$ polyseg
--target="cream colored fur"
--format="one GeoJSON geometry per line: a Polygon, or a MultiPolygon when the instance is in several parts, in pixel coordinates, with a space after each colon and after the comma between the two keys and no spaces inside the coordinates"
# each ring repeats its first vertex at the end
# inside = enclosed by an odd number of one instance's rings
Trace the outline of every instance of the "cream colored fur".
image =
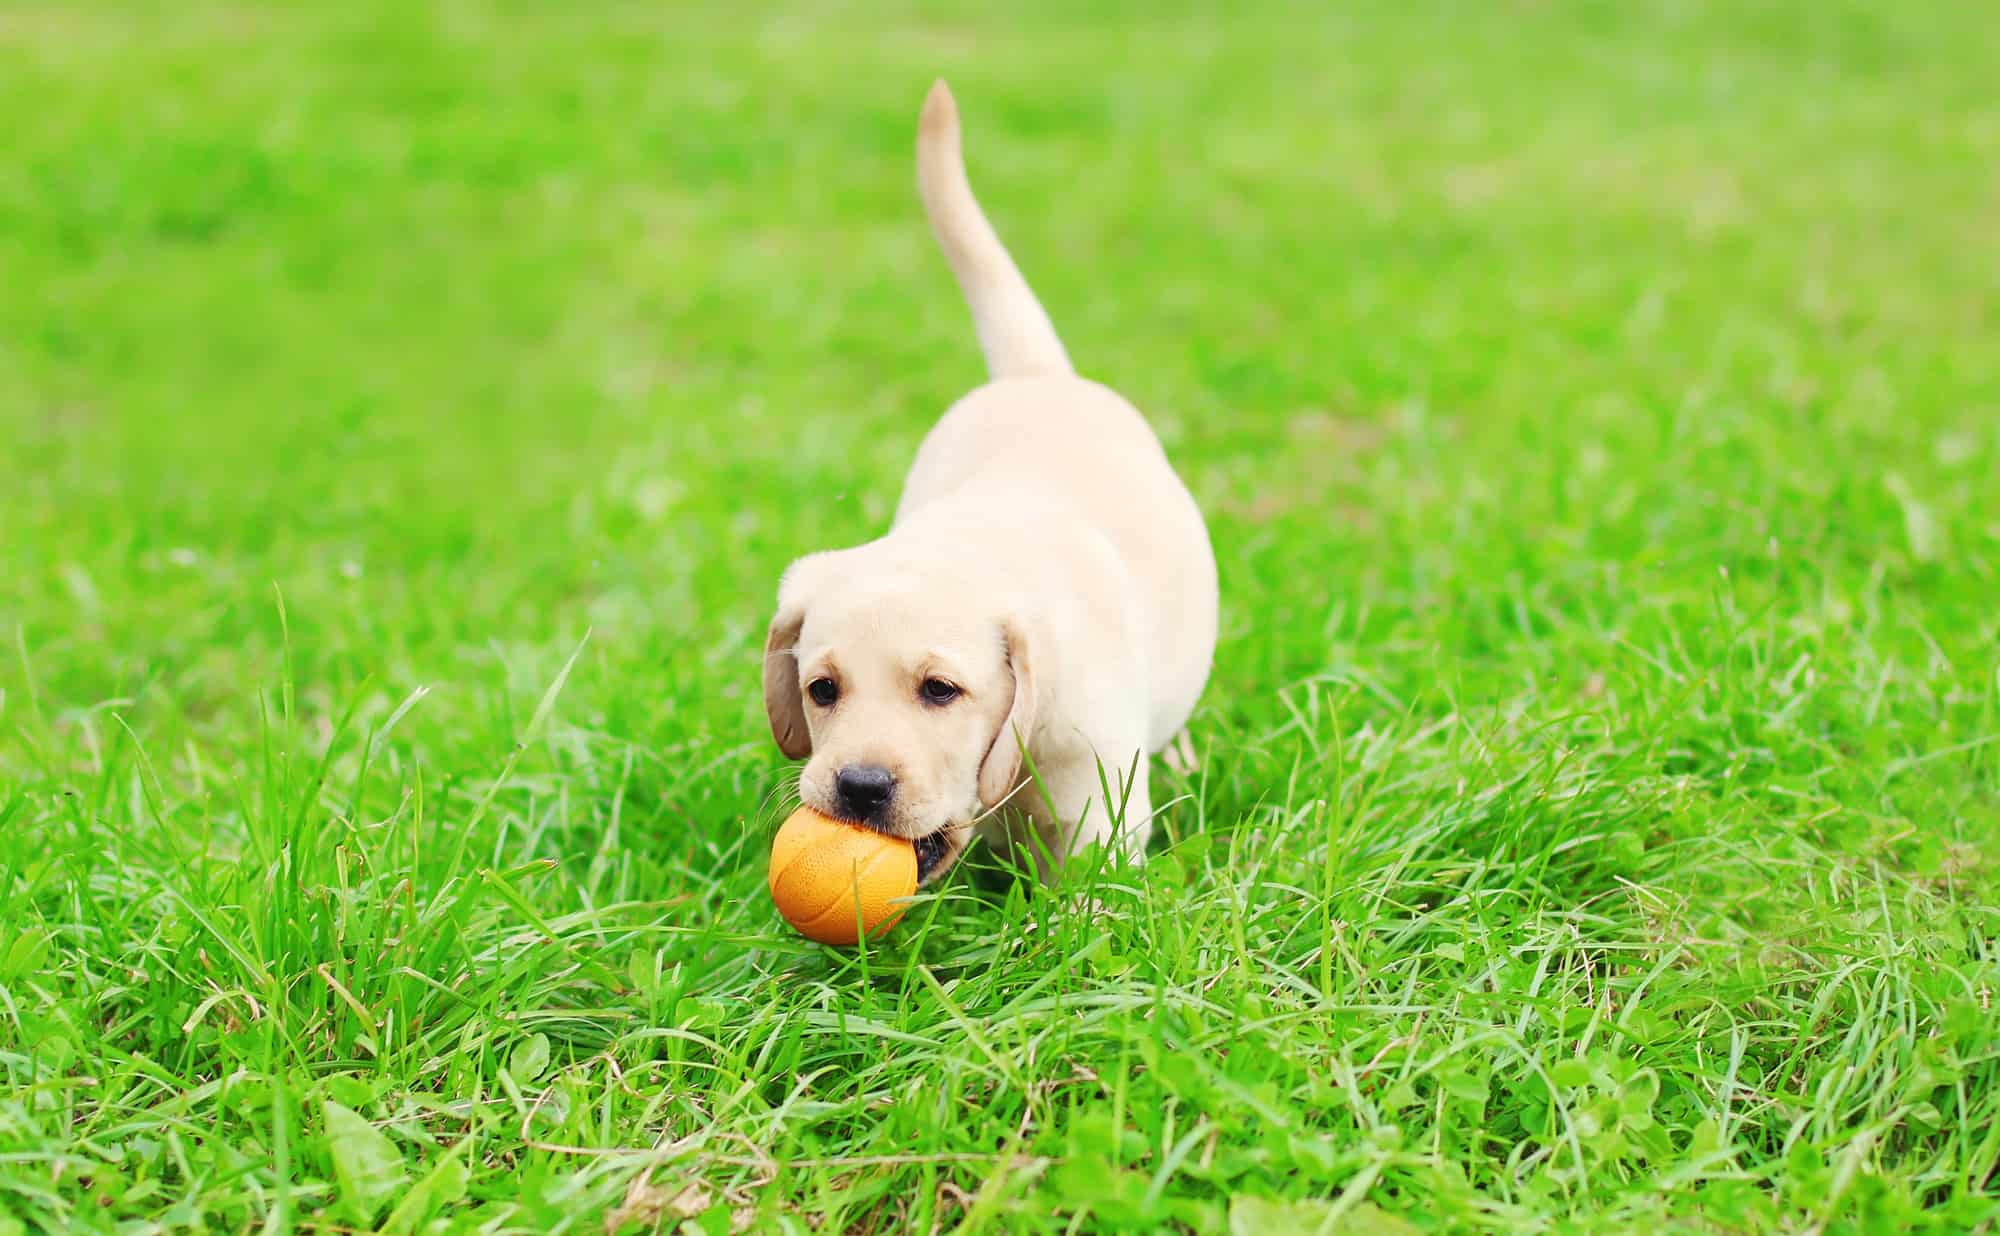
{"type": "Polygon", "coordinates": [[[1217,629],[1218,575],[1202,515],[1143,416],[1113,391],[1075,375],[1050,321],[980,209],[965,178],[956,103],[941,81],[925,101],[917,144],[918,183],[930,223],[968,304],[993,379],[947,410],[916,453],[892,527],[875,542],[803,557],[785,572],[766,647],[764,694],[774,736],[788,757],[808,758],[798,782],[804,802],[839,815],[833,780],[844,766],[867,764],[891,770],[897,787],[877,827],[912,839],[940,833],[949,851],[924,874],[933,880],[959,856],[974,829],[994,840],[1025,841],[1029,824],[1040,834],[1035,851],[1063,858],[1088,844],[1111,842],[1124,857],[1141,861],[1152,822],[1147,759],[1179,736],[1208,677],[1217,629]],[[956,686],[959,696],[943,706],[923,698],[927,678],[956,686]],[[838,695],[831,707],[814,703],[807,688],[824,677],[838,695]],[[1026,784],[1024,746],[1042,786],[1026,784]]]}

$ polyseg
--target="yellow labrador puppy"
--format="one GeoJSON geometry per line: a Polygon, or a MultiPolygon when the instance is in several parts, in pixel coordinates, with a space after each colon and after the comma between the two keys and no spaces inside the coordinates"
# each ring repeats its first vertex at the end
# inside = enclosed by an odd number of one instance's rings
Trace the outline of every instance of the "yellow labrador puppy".
{"type": "Polygon", "coordinates": [[[992,379],[948,409],[918,449],[890,532],[869,544],[802,557],[784,573],[765,651],[764,694],[773,735],[788,758],[807,758],[798,786],[807,805],[915,841],[924,883],[936,879],[963,851],[975,831],[993,841],[1030,842],[1040,871],[1090,843],[1111,843],[1122,856],[1141,862],[1151,825],[1147,756],[1174,743],[1205,686],[1217,633],[1218,583],[1204,518],[1141,413],[1109,389],[1076,376],[1050,321],[978,206],[964,174],[956,103],[941,81],[925,101],[917,144],[918,183],[930,224],[967,300],[992,379]],[[1030,784],[1024,751],[1042,784],[1030,784]]]}

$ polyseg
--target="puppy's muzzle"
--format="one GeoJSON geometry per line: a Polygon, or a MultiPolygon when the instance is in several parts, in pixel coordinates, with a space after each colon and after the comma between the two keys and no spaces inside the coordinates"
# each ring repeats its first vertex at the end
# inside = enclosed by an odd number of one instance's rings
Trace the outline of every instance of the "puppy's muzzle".
{"type": "Polygon", "coordinates": [[[857,821],[880,825],[895,794],[896,778],[888,769],[874,765],[849,765],[838,772],[835,779],[835,796],[841,811],[857,821]]]}

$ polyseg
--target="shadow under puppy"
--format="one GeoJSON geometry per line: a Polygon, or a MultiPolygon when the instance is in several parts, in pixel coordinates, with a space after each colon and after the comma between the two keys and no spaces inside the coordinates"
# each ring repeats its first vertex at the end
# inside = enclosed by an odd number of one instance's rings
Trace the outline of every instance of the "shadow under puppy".
{"type": "Polygon", "coordinates": [[[1122,857],[1141,862],[1151,827],[1147,755],[1167,748],[1181,732],[1208,678],[1217,630],[1218,574],[1203,517],[1141,413],[1109,389],[1076,376],[1048,318],[977,204],[964,173],[956,102],[941,81],[925,100],[917,143],[918,182],[927,217],[968,303],[992,379],[949,409],[918,448],[890,532],[873,542],[800,558],[783,575],[766,645],[763,691],[772,732],[787,758],[809,758],[799,776],[800,798],[814,809],[914,841],[925,884],[947,871],[975,834],[1028,846],[1040,870],[1092,843],[1111,843],[1122,857]],[[1024,749],[1041,784],[1029,785],[1024,749]]]}

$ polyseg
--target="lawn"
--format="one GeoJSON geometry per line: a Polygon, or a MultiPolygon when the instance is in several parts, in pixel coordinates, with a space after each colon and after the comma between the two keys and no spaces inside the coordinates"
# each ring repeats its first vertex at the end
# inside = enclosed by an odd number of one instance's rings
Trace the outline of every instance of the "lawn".
{"type": "Polygon", "coordinates": [[[0,1236],[24,1230],[966,1231],[1995,1231],[2000,1208],[2000,9],[1952,3],[1234,5],[1226,18],[1174,3],[876,6],[26,3],[0,11],[0,1236]],[[756,671],[778,572],[796,554],[877,534],[920,434],[982,372],[966,314],[916,206],[910,148],[918,103],[941,74],[961,99],[973,182],[1083,367],[1146,407],[1210,517],[1223,575],[1223,632],[1189,777],[1160,770],[1155,851],[1143,871],[1078,869],[1054,892],[963,867],[871,950],[824,950],[784,930],[764,896],[764,852],[789,790],[762,714],[756,671]]]}

